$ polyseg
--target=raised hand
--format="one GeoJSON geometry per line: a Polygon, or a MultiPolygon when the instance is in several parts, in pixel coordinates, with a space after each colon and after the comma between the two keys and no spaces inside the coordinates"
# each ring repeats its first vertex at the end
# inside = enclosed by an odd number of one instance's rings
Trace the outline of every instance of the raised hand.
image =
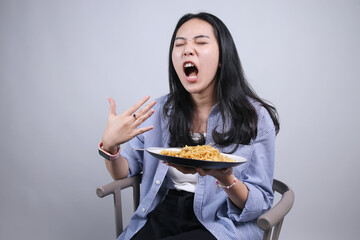
{"type": "Polygon", "coordinates": [[[118,146],[128,141],[136,136],[149,130],[153,129],[153,126],[148,126],[139,128],[137,127],[150,117],[155,111],[151,108],[156,104],[155,100],[151,102],[141,109],[140,108],[149,100],[150,96],[146,96],[139,101],[137,103],[121,114],[117,115],[116,112],[116,103],[112,98],[108,98],[110,105],[110,110],[108,118],[107,125],[102,138],[103,146],[105,150],[111,153],[116,153],[118,146]]]}

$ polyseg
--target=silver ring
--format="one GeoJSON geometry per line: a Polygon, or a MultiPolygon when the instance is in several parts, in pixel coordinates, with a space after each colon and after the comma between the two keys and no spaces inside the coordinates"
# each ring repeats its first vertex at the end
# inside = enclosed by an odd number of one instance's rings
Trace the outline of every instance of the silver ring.
{"type": "Polygon", "coordinates": [[[136,115],[134,112],[133,116],[135,119],[136,120],[137,120],[136,115]]]}

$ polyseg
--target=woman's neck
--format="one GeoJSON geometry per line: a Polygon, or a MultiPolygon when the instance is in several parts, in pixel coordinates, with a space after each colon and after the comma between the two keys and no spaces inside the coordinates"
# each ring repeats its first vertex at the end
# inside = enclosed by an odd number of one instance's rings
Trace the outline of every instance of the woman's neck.
{"type": "Polygon", "coordinates": [[[195,113],[199,113],[206,112],[209,114],[214,106],[217,102],[217,98],[213,95],[206,95],[206,96],[198,94],[192,94],[191,97],[194,105],[194,109],[195,113]]]}
{"type": "Polygon", "coordinates": [[[214,106],[217,102],[216,98],[212,96],[208,96],[192,95],[192,98],[194,106],[194,111],[193,128],[193,132],[202,132],[202,133],[206,132],[207,128],[207,121],[208,117],[214,106]]]}

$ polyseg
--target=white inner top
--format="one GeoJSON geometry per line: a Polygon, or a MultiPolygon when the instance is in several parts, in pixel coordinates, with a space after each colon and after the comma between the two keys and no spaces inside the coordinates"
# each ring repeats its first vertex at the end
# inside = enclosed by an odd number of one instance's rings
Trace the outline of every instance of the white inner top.
{"type": "MultiPolygon", "coordinates": [[[[174,188],[177,190],[181,190],[194,193],[196,188],[198,176],[198,173],[194,174],[184,174],[175,168],[173,167],[169,167],[167,174],[170,180],[170,184],[171,184],[170,188],[174,188]]],[[[194,133],[192,137],[196,140],[200,138],[200,133],[194,133]]],[[[203,133],[204,137],[206,137],[206,133],[203,133]]]]}

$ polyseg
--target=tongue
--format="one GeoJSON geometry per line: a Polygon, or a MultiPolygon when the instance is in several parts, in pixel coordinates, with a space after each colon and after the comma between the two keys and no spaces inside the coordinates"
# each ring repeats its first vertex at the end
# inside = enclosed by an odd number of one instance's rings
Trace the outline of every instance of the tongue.
{"type": "Polygon", "coordinates": [[[190,77],[196,77],[197,76],[196,72],[192,72],[187,76],[190,77]]]}

